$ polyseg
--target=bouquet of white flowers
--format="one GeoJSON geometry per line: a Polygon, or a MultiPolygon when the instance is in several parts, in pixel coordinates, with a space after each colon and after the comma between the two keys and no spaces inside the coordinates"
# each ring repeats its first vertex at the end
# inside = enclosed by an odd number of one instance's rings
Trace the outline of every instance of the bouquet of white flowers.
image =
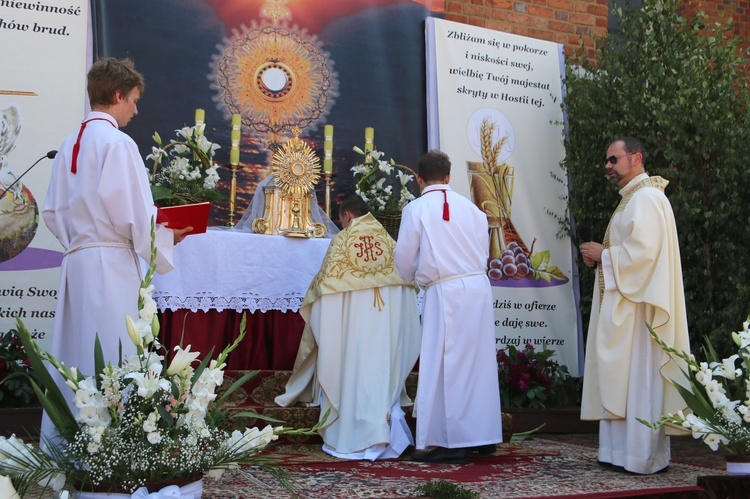
{"type": "Polygon", "coordinates": [[[699,362],[694,355],[678,351],[668,346],[650,329],[652,337],[671,355],[679,357],[687,363],[686,377],[689,381],[689,388],[675,384],[691,412],[686,413],[680,410],[677,414],[668,414],[655,423],[639,420],[644,424],[655,429],[665,425],[677,426],[690,431],[695,439],[700,438],[714,451],[721,447],[733,455],[750,455],[750,316],[744,324],[744,330],[730,334],[738,348],[736,354],[721,360],[710,342],[706,342],[707,361],[699,362]]]}
{"type": "MultiPolygon", "coordinates": [[[[97,337],[95,348],[95,372],[88,376],[40,349],[20,320],[17,324],[21,339],[42,386],[34,384],[34,389],[64,443],[44,442],[48,448],[45,452],[16,438],[0,438],[0,475],[9,475],[21,495],[37,484],[59,490],[67,486],[78,490],[131,492],[154,483],[174,483],[186,478],[194,481],[240,463],[267,467],[283,482],[281,471],[257,454],[281,434],[313,434],[318,428],[294,430],[282,427],[248,428],[232,431],[222,403],[257,372],[251,372],[240,378],[217,399],[216,389],[223,383],[227,356],[245,336],[244,317],[239,337],[214,360],[209,355],[195,367],[199,353],[178,346],[168,363],[166,353],[157,340],[159,327],[155,304],[151,296],[156,251],[152,235],[151,266],[141,284],[138,319],[126,317],[128,335],[136,346],[137,354],[116,365],[104,365],[102,351],[97,337]],[[75,416],[45,366],[44,360],[54,366],[74,393],[73,399],[78,410],[75,416]]],[[[278,421],[245,411],[232,417],[250,417],[278,421]]]]}
{"type": "Polygon", "coordinates": [[[157,145],[152,148],[152,153],[145,158],[155,161],[151,174],[151,188],[154,201],[161,206],[218,200],[223,197],[216,188],[219,178],[217,171],[218,166],[213,160],[216,151],[221,146],[208,140],[203,132],[205,125],[201,124],[191,127],[185,127],[175,131],[179,140],[172,139],[169,144],[163,146],[159,133],[154,133],[153,138],[157,145]],[[162,166],[163,160],[167,163],[162,166]]]}
{"type": "Polygon", "coordinates": [[[364,156],[363,164],[358,164],[351,168],[355,181],[355,192],[365,201],[374,215],[400,215],[404,206],[414,198],[407,186],[408,182],[414,180],[414,175],[407,173],[410,169],[400,165],[396,165],[393,159],[386,161],[380,159],[384,153],[376,150],[365,152],[355,146],[353,150],[364,156]]]}

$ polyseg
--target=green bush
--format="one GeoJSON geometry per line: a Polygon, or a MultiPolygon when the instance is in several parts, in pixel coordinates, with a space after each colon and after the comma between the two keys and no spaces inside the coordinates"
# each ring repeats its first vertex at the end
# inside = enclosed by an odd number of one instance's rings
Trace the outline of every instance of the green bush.
{"type": "MultiPolygon", "coordinates": [[[[597,62],[589,61],[582,49],[577,56],[581,66],[567,64],[565,77],[566,157],[562,164],[569,177],[571,188],[569,207],[576,221],[591,226],[595,240],[602,240],[610,217],[619,200],[618,190],[606,178],[603,159],[607,145],[617,136],[634,136],[643,142],[647,152],[646,169],[651,175],[660,175],[670,182],[666,192],[675,212],[679,237],[689,324],[693,346],[698,347],[707,335],[721,352],[728,349],[726,330],[732,330],[747,317],[750,305],[750,253],[746,249],[750,225],[750,213],[744,204],[750,170],[750,92],[748,86],[748,57],[731,34],[731,20],[710,24],[702,11],[683,18],[680,14],[681,1],[673,0],[644,0],[640,10],[613,11],[624,30],[597,41],[597,62]]],[[[580,260],[582,309],[587,324],[595,275],[580,260]]]]}
{"type": "Polygon", "coordinates": [[[479,493],[468,490],[458,485],[441,479],[436,479],[420,485],[415,488],[415,494],[420,494],[423,496],[435,499],[475,499],[480,497],[479,493]]]}

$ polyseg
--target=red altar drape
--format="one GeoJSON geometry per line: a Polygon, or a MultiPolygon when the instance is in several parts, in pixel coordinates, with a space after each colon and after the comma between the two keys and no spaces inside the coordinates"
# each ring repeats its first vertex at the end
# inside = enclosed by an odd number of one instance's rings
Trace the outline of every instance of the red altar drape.
{"type": "MultiPolygon", "coordinates": [[[[305,322],[297,312],[283,312],[276,310],[265,312],[245,313],[247,318],[246,324],[247,334],[241,343],[229,356],[227,363],[227,370],[292,370],[305,322]]],[[[193,312],[181,309],[176,311],[167,310],[159,313],[161,329],[160,340],[171,353],[175,345],[191,346],[191,351],[201,351],[201,359],[213,348],[212,358],[216,358],[224,348],[238,337],[243,313],[230,310],[221,312],[214,310],[193,312]]]]}

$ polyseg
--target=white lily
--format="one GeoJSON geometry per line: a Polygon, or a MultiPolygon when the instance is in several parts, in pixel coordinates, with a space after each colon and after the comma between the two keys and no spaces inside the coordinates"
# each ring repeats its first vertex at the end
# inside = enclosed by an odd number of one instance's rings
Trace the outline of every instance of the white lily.
{"type": "Polygon", "coordinates": [[[137,386],[137,392],[139,396],[148,399],[152,397],[157,391],[162,390],[169,392],[171,385],[169,381],[163,378],[155,371],[149,368],[149,369],[146,373],[140,372],[134,372],[126,375],[125,378],[133,379],[137,386]]]}
{"type": "Polygon", "coordinates": [[[174,348],[175,352],[176,352],[167,370],[167,375],[171,376],[182,371],[191,365],[193,361],[195,361],[200,354],[199,352],[190,352],[191,345],[188,345],[186,349],[183,350],[179,345],[174,348]]]}

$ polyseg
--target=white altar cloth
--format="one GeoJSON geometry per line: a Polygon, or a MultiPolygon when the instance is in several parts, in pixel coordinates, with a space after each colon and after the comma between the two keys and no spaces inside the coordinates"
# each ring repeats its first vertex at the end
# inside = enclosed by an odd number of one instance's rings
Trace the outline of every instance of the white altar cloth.
{"type": "Polygon", "coordinates": [[[233,310],[240,312],[244,310],[266,312],[270,310],[298,311],[310,283],[318,271],[331,240],[324,238],[294,238],[271,235],[263,235],[223,228],[209,228],[205,234],[190,235],[174,248],[174,270],[163,275],[154,275],[154,287],[153,296],[160,311],[188,309],[194,312],[214,309],[218,311],[233,310]]]}

